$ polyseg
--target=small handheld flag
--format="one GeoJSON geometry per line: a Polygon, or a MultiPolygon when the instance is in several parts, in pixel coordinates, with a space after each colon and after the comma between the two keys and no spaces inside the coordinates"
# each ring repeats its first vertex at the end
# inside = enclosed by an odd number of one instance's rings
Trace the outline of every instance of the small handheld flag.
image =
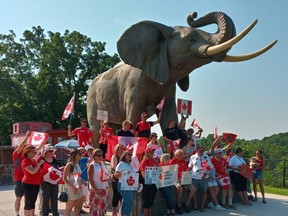
{"type": "Polygon", "coordinates": [[[64,120],[68,118],[70,114],[74,112],[74,105],[75,93],[72,98],[70,100],[68,104],[65,109],[61,119],[64,120]]]}

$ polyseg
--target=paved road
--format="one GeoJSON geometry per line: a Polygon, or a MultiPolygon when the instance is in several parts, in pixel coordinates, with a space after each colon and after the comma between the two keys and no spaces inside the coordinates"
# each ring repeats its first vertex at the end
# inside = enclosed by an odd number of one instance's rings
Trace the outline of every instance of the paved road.
{"type": "MultiPolygon", "coordinates": [[[[236,203],[237,210],[217,211],[210,209],[206,209],[205,212],[194,211],[189,214],[183,214],[183,216],[187,215],[212,216],[220,216],[224,215],[239,216],[288,216],[288,196],[281,196],[277,195],[267,194],[267,204],[262,204],[261,199],[254,203],[253,202],[253,206],[245,206],[239,203],[236,203]]],[[[0,216],[15,216],[14,209],[14,195],[13,186],[0,186],[0,216]]],[[[66,205],[62,203],[59,206],[59,211],[60,215],[63,215],[63,211],[66,205]]],[[[22,208],[19,215],[24,216],[22,208]]],[[[112,215],[110,211],[106,215],[111,216],[112,215]]],[[[36,209],[36,215],[38,215],[38,209],[36,209]]],[[[88,216],[90,214],[85,214],[88,216]]],[[[23,209],[23,203],[22,206],[23,209]]]]}

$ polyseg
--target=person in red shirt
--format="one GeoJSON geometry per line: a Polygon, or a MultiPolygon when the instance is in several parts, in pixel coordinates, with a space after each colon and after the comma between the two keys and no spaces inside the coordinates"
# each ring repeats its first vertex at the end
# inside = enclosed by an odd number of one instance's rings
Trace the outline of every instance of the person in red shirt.
{"type": "Polygon", "coordinates": [[[22,181],[23,175],[24,177],[23,171],[21,168],[21,164],[24,158],[22,155],[24,147],[27,145],[27,139],[28,139],[30,135],[30,131],[27,131],[26,134],[25,138],[22,141],[15,149],[12,154],[12,158],[14,167],[14,175],[15,193],[16,199],[14,205],[15,211],[17,216],[19,216],[19,212],[21,203],[21,200],[24,194],[24,190],[22,186],[22,181]]]}
{"type": "MultiPolygon", "coordinates": [[[[145,182],[144,183],[142,193],[142,197],[144,212],[144,216],[152,216],[152,208],[157,191],[157,188],[155,184],[145,184],[145,182]]],[[[153,157],[155,150],[154,148],[149,147],[144,150],[145,155],[141,162],[141,166],[140,168],[141,174],[145,180],[146,176],[145,175],[147,165],[149,167],[153,167],[158,166],[158,163],[153,157]]]]}
{"type": "Polygon", "coordinates": [[[21,167],[23,171],[24,175],[22,179],[22,183],[24,191],[25,204],[24,209],[24,215],[26,216],[30,216],[34,215],[35,211],[35,204],[40,187],[41,181],[41,177],[40,168],[41,166],[44,162],[44,160],[40,160],[38,164],[34,158],[36,154],[36,149],[34,146],[30,145],[24,148],[22,155],[24,158],[21,164],[21,167]]]}
{"type": "MultiPolygon", "coordinates": [[[[169,165],[172,165],[177,164],[178,166],[178,180],[175,186],[177,190],[177,198],[176,213],[181,214],[182,214],[181,204],[181,200],[183,192],[183,187],[181,184],[182,172],[188,171],[187,163],[186,162],[184,158],[184,153],[182,149],[177,149],[174,153],[175,157],[170,160],[169,165]]],[[[195,189],[193,185],[192,184],[190,185],[186,185],[188,186],[187,189],[190,190],[188,197],[185,203],[183,203],[183,207],[184,207],[186,213],[190,213],[190,212],[192,209],[189,205],[190,202],[194,196],[195,192],[195,189]]]]}
{"type": "Polygon", "coordinates": [[[103,122],[99,131],[100,137],[99,143],[99,147],[102,151],[103,153],[103,157],[104,159],[107,152],[108,140],[109,135],[110,136],[113,136],[114,135],[114,131],[113,130],[109,125],[107,121],[103,121],[103,122]]]}
{"type": "Polygon", "coordinates": [[[161,119],[162,113],[162,111],[159,112],[159,116],[158,118],[155,122],[147,121],[148,115],[146,112],[143,112],[141,115],[141,121],[137,123],[135,131],[135,137],[143,137],[150,138],[151,131],[151,127],[159,123],[161,119]]]}
{"type": "Polygon", "coordinates": [[[221,187],[222,193],[221,191],[222,197],[222,207],[227,208],[235,209],[235,207],[232,203],[233,196],[233,192],[231,184],[229,179],[228,170],[227,172],[228,165],[227,161],[222,156],[223,153],[222,149],[219,148],[214,151],[214,156],[211,160],[212,164],[213,164],[216,171],[216,180],[217,178],[219,184],[221,187]],[[228,205],[227,207],[226,202],[227,192],[228,194],[228,205]]]}
{"type": "Polygon", "coordinates": [[[90,129],[86,127],[87,123],[87,119],[84,117],[83,116],[80,120],[80,122],[81,126],[75,129],[71,132],[71,125],[68,125],[68,136],[77,136],[77,140],[79,144],[79,146],[84,147],[90,143],[91,141],[93,147],[94,145],[93,134],[91,130],[90,129]]]}

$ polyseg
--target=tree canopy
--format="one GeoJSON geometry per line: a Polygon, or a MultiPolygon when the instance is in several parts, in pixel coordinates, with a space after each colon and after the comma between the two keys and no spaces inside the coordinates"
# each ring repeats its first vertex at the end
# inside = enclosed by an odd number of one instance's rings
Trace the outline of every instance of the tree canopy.
{"type": "Polygon", "coordinates": [[[12,124],[17,122],[30,121],[38,121],[51,122],[54,129],[67,128],[67,122],[61,120],[62,113],[74,92],[76,93],[75,106],[75,117],[86,116],[86,94],[89,84],[93,78],[112,67],[120,61],[118,55],[109,56],[105,51],[105,43],[93,41],[88,37],[76,31],[71,32],[67,30],[62,35],[58,32],[45,32],[43,28],[38,26],[24,32],[21,39],[17,39],[16,35],[12,30],[7,34],[0,34],[0,123],[0,144],[5,145],[11,144],[9,135],[12,134],[12,124]]]}

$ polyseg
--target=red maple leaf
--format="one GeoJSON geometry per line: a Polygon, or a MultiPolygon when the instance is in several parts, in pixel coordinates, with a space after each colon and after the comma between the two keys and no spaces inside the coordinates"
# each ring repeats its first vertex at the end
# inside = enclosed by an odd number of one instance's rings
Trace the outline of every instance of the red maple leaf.
{"type": "Polygon", "coordinates": [[[228,178],[224,178],[223,182],[225,183],[229,183],[229,179],[228,178]]]}
{"type": "Polygon", "coordinates": [[[210,166],[206,166],[206,170],[209,171],[211,170],[211,167],[210,166]]]}
{"type": "Polygon", "coordinates": [[[185,110],[187,109],[187,105],[185,103],[182,105],[182,109],[185,110]]]}
{"type": "Polygon", "coordinates": [[[66,108],[66,109],[68,112],[71,108],[72,104],[69,103],[66,108]]]}
{"type": "Polygon", "coordinates": [[[128,186],[133,186],[135,182],[134,178],[131,176],[130,176],[128,180],[127,178],[127,182],[128,186]]]}
{"type": "Polygon", "coordinates": [[[163,177],[162,173],[160,173],[159,178],[161,181],[163,177]]]}
{"type": "Polygon", "coordinates": [[[59,179],[60,177],[57,173],[56,171],[52,171],[52,173],[51,171],[49,175],[50,179],[51,179],[55,181],[59,179]]]}
{"type": "Polygon", "coordinates": [[[34,136],[34,140],[37,141],[39,141],[43,139],[44,138],[41,134],[37,134],[37,136],[34,136]]]}

